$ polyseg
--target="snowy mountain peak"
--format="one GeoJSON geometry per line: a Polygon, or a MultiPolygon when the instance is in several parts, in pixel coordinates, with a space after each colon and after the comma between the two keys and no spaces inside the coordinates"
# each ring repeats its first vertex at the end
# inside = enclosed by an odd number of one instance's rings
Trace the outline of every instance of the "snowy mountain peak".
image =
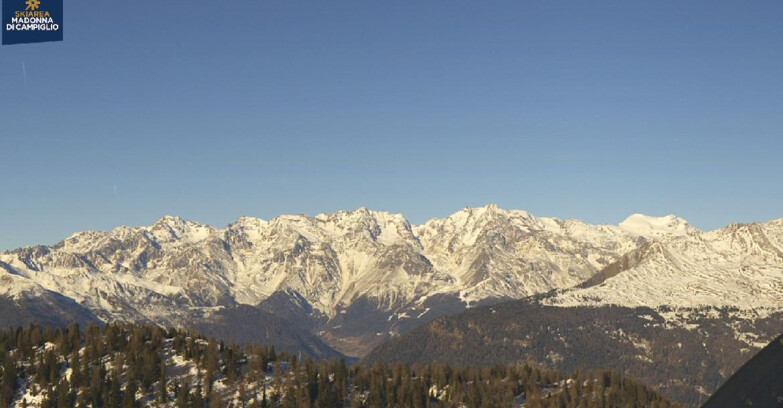
{"type": "Polygon", "coordinates": [[[247,216],[240,216],[235,222],[229,225],[244,226],[253,226],[266,225],[267,221],[259,218],[247,216]]]}
{"type": "Polygon", "coordinates": [[[255,242],[263,239],[263,234],[269,223],[268,221],[258,218],[245,216],[242,216],[234,222],[228,225],[225,230],[225,233],[229,241],[233,243],[238,243],[242,242],[242,245],[245,245],[249,242],[255,242]]]}
{"type": "Polygon", "coordinates": [[[471,209],[482,212],[487,212],[498,211],[502,209],[496,204],[493,203],[489,203],[483,206],[474,208],[468,207],[465,208],[470,209],[471,209]]]}
{"type": "MultiPolygon", "coordinates": [[[[493,203],[490,203],[480,207],[466,207],[461,211],[470,215],[479,216],[489,214],[505,213],[513,210],[505,210],[501,208],[497,205],[493,203]]],[[[521,211],[520,209],[515,211],[521,211]]]]}
{"type": "MultiPolygon", "coordinates": [[[[356,220],[361,220],[381,218],[390,214],[383,212],[370,210],[365,207],[360,207],[354,210],[339,211],[333,214],[326,214],[327,218],[339,219],[356,220]]],[[[319,215],[323,216],[324,214],[319,215]]]]}
{"type": "Polygon", "coordinates": [[[535,220],[536,218],[526,211],[520,210],[506,210],[499,207],[495,204],[488,204],[481,207],[466,207],[444,219],[435,219],[428,221],[425,225],[431,223],[441,223],[445,222],[452,225],[457,226],[474,228],[486,225],[489,222],[501,222],[513,218],[519,220],[535,220]]]}
{"type": "Polygon", "coordinates": [[[169,215],[165,215],[159,219],[156,223],[182,223],[183,219],[182,218],[178,216],[169,215]]]}
{"type": "Polygon", "coordinates": [[[671,214],[661,217],[655,217],[637,213],[630,216],[619,224],[619,228],[632,234],[652,238],[659,238],[669,236],[685,236],[692,232],[698,231],[693,227],[684,219],[671,214]]]}
{"type": "Polygon", "coordinates": [[[188,220],[184,220],[177,216],[166,215],[154,223],[149,230],[158,242],[165,242],[180,241],[186,243],[197,242],[207,238],[215,230],[212,226],[204,225],[188,220]]]}

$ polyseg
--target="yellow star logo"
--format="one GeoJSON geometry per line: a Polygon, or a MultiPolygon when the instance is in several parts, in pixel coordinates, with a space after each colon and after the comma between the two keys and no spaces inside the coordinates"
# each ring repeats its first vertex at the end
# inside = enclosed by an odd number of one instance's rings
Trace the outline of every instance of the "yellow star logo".
{"type": "Polygon", "coordinates": [[[29,10],[33,10],[33,11],[39,8],[41,3],[40,0],[26,0],[26,7],[25,11],[29,10]]]}

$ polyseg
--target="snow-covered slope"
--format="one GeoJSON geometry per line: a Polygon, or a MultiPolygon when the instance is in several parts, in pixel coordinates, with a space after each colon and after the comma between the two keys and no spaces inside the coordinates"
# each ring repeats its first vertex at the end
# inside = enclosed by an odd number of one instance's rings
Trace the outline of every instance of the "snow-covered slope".
{"type": "Polygon", "coordinates": [[[662,217],[654,217],[641,214],[633,214],[619,224],[619,228],[630,233],[651,238],[661,238],[671,236],[681,236],[700,232],[691,226],[686,220],[673,215],[669,215],[662,217]]]}
{"type": "Polygon", "coordinates": [[[708,232],[700,232],[689,229],[681,222],[666,224],[678,232],[661,237],[625,257],[634,261],[613,265],[613,271],[603,279],[585,287],[565,291],[550,299],[551,304],[570,306],[590,304],[613,304],[629,306],[652,306],[671,305],[680,307],[731,306],[743,309],[783,309],[783,218],[764,223],[744,224],[732,224],[725,228],[708,232]]]}
{"type": "Polygon", "coordinates": [[[456,282],[462,298],[471,301],[478,301],[490,297],[519,298],[546,292],[553,289],[571,287],[587,279],[612,262],[617,256],[635,248],[645,240],[613,226],[592,226],[577,220],[561,220],[553,218],[537,218],[526,212],[517,210],[507,211],[491,205],[480,208],[467,208],[442,220],[432,220],[415,229],[427,255],[437,269],[449,272],[456,282]]]}

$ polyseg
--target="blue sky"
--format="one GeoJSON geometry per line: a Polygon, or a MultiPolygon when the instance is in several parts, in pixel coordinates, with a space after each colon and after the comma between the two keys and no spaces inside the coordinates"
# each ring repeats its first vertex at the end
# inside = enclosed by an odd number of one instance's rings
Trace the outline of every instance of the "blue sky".
{"type": "Polygon", "coordinates": [[[76,231],[126,225],[148,225],[167,213],[222,227],[243,214],[268,218],[283,213],[315,213],[362,207],[404,213],[413,223],[491,202],[540,215],[582,219],[594,223],[616,223],[635,211],[653,215],[678,214],[700,228],[713,229],[733,221],[748,222],[783,217],[783,3],[776,1],[535,2],[521,1],[378,2],[374,1],[307,2],[287,1],[167,2],[142,0],[131,2],[65,2],[64,43],[0,46],[0,249],[40,243],[54,243],[76,231]]]}

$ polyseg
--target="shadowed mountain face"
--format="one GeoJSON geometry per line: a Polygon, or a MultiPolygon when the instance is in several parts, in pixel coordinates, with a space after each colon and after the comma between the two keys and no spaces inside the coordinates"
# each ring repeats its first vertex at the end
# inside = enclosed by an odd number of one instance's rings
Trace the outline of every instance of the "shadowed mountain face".
{"type": "Polygon", "coordinates": [[[702,408],[735,408],[742,407],[765,408],[777,408],[783,406],[783,335],[774,340],[759,352],[733,375],[712,395],[702,408]]]}
{"type": "MultiPolygon", "coordinates": [[[[206,313],[183,315],[182,327],[199,330],[205,335],[244,344],[263,340],[265,344],[278,349],[322,359],[343,358],[344,356],[330,347],[298,322],[291,321],[255,307],[239,305],[234,307],[222,308],[206,313]]],[[[0,297],[0,328],[11,327],[25,327],[31,324],[52,327],[64,327],[77,322],[82,328],[90,323],[102,325],[104,322],[87,309],[79,305],[72,300],[56,293],[44,293],[32,298],[10,299],[0,297]]]]}
{"type": "Polygon", "coordinates": [[[521,300],[477,308],[452,316],[442,317],[379,346],[361,361],[365,364],[403,362],[435,362],[459,365],[482,365],[531,362],[570,373],[577,369],[612,369],[635,377],[656,388],[669,398],[694,406],[707,398],[705,394],[713,391],[752,354],[754,349],[737,336],[737,332],[749,332],[768,338],[783,330],[783,312],[749,321],[736,309],[681,310],[621,307],[617,306],[564,308],[539,305],[536,301],[521,300]],[[681,313],[679,320],[670,319],[671,314],[681,313]]]}
{"type": "Polygon", "coordinates": [[[55,327],[65,327],[73,323],[77,323],[83,327],[90,323],[100,324],[101,322],[92,312],[79,305],[71,299],[55,293],[44,292],[35,297],[12,300],[0,297],[0,327],[26,326],[32,324],[55,327]]]}
{"type": "Polygon", "coordinates": [[[188,326],[207,336],[224,339],[237,342],[241,344],[250,344],[256,342],[262,342],[269,346],[273,346],[278,350],[284,350],[321,359],[337,359],[345,357],[330,347],[298,322],[289,320],[252,306],[239,305],[239,306],[220,310],[209,316],[202,319],[196,319],[188,326]]]}

